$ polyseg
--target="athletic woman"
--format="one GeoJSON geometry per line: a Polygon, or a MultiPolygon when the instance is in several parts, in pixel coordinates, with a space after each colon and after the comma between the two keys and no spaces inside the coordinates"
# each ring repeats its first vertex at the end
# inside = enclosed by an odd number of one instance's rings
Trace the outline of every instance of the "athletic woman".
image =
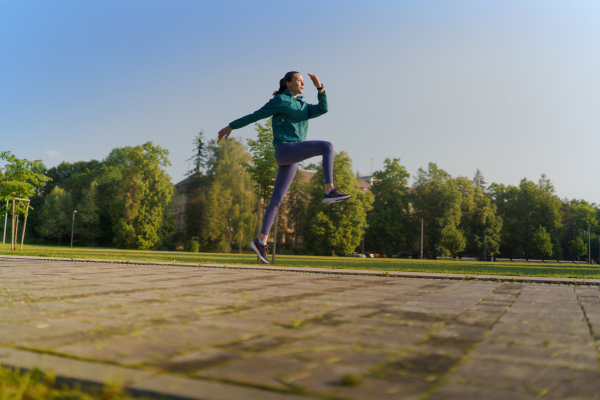
{"type": "Polygon", "coordinates": [[[318,105],[306,104],[299,95],[303,93],[304,87],[304,81],[302,75],[295,71],[286,73],[280,81],[280,88],[273,93],[274,97],[258,111],[236,120],[232,122],[218,133],[219,140],[228,138],[233,129],[239,129],[259,120],[273,116],[272,122],[276,162],[279,167],[270,201],[263,218],[262,228],[257,239],[251,242],[251,246],[263,262],[269,263],[267,239],[277,211],[294,178],[298,167],[298,163],[314,156],[324,156],[322,161],[325,186],[324,203],[335,203],[350,199],[350,195],[340,193],[333,185],[333,172],[334,152],[332,144],[326,141],[306,141],[308,124],[308,120],[325,114],[328,110],[327,100],[324,87],[315,75],[308,74],[318,91],[318,105]]]}

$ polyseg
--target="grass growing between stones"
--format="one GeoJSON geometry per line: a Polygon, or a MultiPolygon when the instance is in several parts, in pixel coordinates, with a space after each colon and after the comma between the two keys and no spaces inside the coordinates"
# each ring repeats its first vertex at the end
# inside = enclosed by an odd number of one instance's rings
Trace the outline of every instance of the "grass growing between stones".
{"type": "MultiPolygon", "coordinates": [[[[452,273],[472,275],[496,275],[542,277],[600,279],[600,267],[583,264],[557,264],[494,262],[402,259],[366,259],[346,257],[333,257],[277,255],[276,262],[269,265],[277,266],[368,270],[441,273],[452,273]]],[[[188,252],[127,250],[100,248],[78,247],[73,248],[44,245],[25,245],[23,252],[17,251],[11,253],[9,245],[0,246],[0,255],[11,255],[74,258],[162,262],[169,263],[180,263],[238,265],[257,265],[256,255],[249,254],[192,253],[188,252]]]]}
{"type": "Polygon", "coordinates": [[[5,400],[133,400],[133,397],[129,396],[118,386],[109,384],[100,388],[89,388],[85,391],[75,385],[68,387],[57,382],[53,375],[49,374],[45,374],[38,370],[23,372],[0,366],[0,399],[5,400]]]}

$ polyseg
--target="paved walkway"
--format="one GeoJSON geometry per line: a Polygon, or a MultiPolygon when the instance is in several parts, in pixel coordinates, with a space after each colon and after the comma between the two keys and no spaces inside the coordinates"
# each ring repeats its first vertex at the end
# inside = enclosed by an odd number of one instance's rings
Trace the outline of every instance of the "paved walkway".
{"type": "Polygon", "coordinates": [[[93,383],[114,379],[137,391],[194,399],[283,399],[535,399],[539,398],[600,399],[600,287],[468,280],[420,279],[210,268],[16,260],[1,259],[0,264],[0,364],[25,368],[52,369],[58,376],[93,383]]]}

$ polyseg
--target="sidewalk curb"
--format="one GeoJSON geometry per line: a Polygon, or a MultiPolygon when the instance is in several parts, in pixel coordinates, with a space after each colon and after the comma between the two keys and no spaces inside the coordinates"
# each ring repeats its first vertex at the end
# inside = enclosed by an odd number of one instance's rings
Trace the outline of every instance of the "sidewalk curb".
{"type": "Polygon", "coordinates": [[[45,373],[52,371],[58,382],[72,386],[76,383],[85,388],[99,388],[110,382],[119,384],[136,395],[148,396],[176,400],[221,400],[225,399],[248,400],[309,400],[314,398],[307,396],[302,396],[286,393],[213,381],[189,378],[90,361],[86,361],[0,346],[0,365],[6,368],[17,369],[24,371],[30,371],[36,368],[45,373]]]}
{"type": "Polygon", "coordinates": [[[69,258],[0,255],[0,259],[51,261],[76,262],[87,262],[113,264],[148,265],[163,266],[199,267],[210,268],[235,269],[269,271],[328,274],[388,277],[407,278],[434,279],[467,280],[492,281],[522,283],[565,284],[574,285],[585,285],[600,286],[600,279],[559,278],[487,275],[447,274],[415,272],[381,271],[363,270],[316,268],[284,267],[241,265],[186,263],[118,260],[96,259],[69,258]]]}

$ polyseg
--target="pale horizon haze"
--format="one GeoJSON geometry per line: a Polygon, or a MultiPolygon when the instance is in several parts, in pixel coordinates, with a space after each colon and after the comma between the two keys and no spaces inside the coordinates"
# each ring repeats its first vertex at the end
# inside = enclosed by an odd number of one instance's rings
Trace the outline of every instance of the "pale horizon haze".
{"type": "MultiPolygon", "coordinates": [[[[552,182],[559,197],[600,203],[600,188],[596,177],[600,147],[600,2],[534,1],[371,1],[286,2],[274,1],[69,1],[0,1],[0,150],[8,150],[20,158],[41,159],[48,168],[67,162],[105,158],[113,148],[139,145],[149,141],[169,150],[172,166],[166,169],[174,183],[184,178],[193,152],[193,138],[202,128],[207,139],[216,138],[217,132],[231,121],[256,111],[268,101],[286,71],[299,70],[305,78],[305,101],[317,103],[316,91],[306,73],[315,73],[326,87],[330,112],[310,122],[308,139],[328,140],[351,157],[354,171],[368,172],[381,169],[386,158],[398,158],[413,177],[431,161],[454,176],[472,177],[478,167],[489,182],[517,185],[523,177],[536,182],[544,172],[552,182]]],[[[253,124],[231,134],[243,140],[256,137],[253,124]]]]}

